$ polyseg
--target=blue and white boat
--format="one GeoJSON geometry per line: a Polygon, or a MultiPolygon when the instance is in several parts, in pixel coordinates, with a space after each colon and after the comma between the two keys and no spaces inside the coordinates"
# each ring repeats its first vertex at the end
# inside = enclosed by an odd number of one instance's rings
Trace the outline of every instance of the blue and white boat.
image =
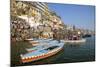
{"type": "Polygon", "coordinates": [[[32,47],[32,48],[26,50],[29,51],[25,54],[21,54],[21,56],[20,54],[22,62],[25,63],[38,60],[45,58],[46,58],[55,54],[61,50],[62,48],[63,50],[64,42],[63,41],[59,42],[56,40],[54,40],[50,41],[44,42],[46,44],[41,44],[43,43],[42,41],[40,45],[32,47]]]}

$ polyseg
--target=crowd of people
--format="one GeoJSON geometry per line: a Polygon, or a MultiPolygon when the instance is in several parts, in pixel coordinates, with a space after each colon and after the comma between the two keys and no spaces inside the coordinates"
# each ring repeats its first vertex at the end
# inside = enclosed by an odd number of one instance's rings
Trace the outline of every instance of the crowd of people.
{"type": "Polygon", "coordinates": [[[64,38],[63,34],[62,36],[63,32],[62,34],[61,30],[55,30],[57,29],[54,30],[49,30],[52,28],[44,26],[42,27],[44,27],[42,31],[40,30],[42,29],[40,25],[40,27],[37,27],[36,31],[34,28],[30,27],[29,23],[28,23],[23,19],[16,17],[11,17],[11,40],[14,41],[22,41],[27,39],[30,38],[34,37],[35,38],[40,38],[38,37],[47,38],[51,38],[59,40],[64,38]],[[53,36],[50,32],[50,31],[53,33],[53,36]],[[47,32],[49,33],[46,34],[44,33],[47,32]],[[48,32],[48,31],[49,31],[49,32],[48,32]]]}
{"type": "Polygon", "coordinates": [[[30,37],[29,35],[30,27],[27,22],[24,22],[26,21],[17,17],[13,17],[11,21],[11,40],[16,41],[24,40],[30,37]]]}

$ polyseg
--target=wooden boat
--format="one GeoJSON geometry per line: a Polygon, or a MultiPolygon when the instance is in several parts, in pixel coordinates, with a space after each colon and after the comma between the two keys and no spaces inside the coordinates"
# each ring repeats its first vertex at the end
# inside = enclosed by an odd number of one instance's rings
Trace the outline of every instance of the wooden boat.
{"type": "Polygon", "coordinates": [[[60,51],[63,47],[64,46],[64,42],[60,42],[60,43],[57,41],[52,42],[52,41],[48,43],[48,45],[37,46],[34,48],[32,48],[28,49],[28,53],[19,55],[21,56],[21,60],[24,64],[25,63],[38,60],[45,58],[46,58],[55,54],[60,51]]]}
{"type": "Polygon", "coordinates": [[[86,39],[84,39],[77,35],[73,35],[69,36],[66,40],[63,41],[66,43],[82,43],[86,42],[86,39]]]}
{"type": "Polygon", "coordinates": [[[86,42],[86,39],[81,39],[77,40],[64,40],[65,43],[82,43],[86,42]]]}
{"type": "Polygon", "coordinates": [[[81,37],[85,38],[90,37],[93,35],[87,34],[86,34],[81,37]]]}
{"type": "Polygon", "coordinates": [[[33,41],[35,39],[32,38],[28,38],[30,39],[26,39],[26,41],[33,41]]]}
{"type": "Polygon", "coordinates": [[[30,43],[34,46],[38,45],[40,43],[37,41],[29,41],[29,43],[30,43]]]}
{"type": "Polygon", "coordinates": [[[39,43],[48,42],[52,40],[53,39],[41,39],[41,38],[37,40],[38,39],[31,38],[26,40],[30,42],[28,43],[30,43],[34,46],[41,44],[39,43]]]}

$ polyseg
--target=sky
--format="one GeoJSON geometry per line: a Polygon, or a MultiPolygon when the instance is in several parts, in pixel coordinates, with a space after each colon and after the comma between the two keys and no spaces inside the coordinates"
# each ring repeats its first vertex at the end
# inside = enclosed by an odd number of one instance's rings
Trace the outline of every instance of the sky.
{"type": "Polygon", "coordinates": [[[58,15],[59,15],[64,23],[65,24],[70,25],[74,25],[79,28],[87,29],[91,30],[95,30],[95,6],[85,5],[81,5],[67,4],[62,4],[52,3],[48,3],[48,5],[49,9],[56,12],[57,14],[58,15]]]}

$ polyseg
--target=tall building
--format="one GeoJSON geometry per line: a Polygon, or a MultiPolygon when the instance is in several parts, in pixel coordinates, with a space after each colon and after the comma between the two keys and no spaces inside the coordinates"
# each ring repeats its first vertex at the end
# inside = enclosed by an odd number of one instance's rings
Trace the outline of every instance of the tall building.
{"type": "MultiPolygon", "coordinates": [[[[16,18],[19,18],[25,21],[25,23],[29,25],[30,29],[27,29],[27,32],[32,34],[28,34],[31,35],[34,33],[40,34],[42,31],[42,35],[45,37],[53,37],[53,33],[52,29],[63,29],[63,23],[60,17],[60,15],[59,17],[56,13],[49,9],[48,5],[47,4],[47,3],[38,2],[24,1],[12,1],[13,3],[11,5],[11,16],[16,16],[16,18]],[[32,31],[29,31],[30,30],[32,31]]],[[[23,36],[21,34],[20,32],[20,36],[23,36]]],[[[13,19],[14,18],[10,19],[13,20],[13,19]]],[[[14,23],[12,22],[11,22],[12,24],[14,23]]],[[[22,28],[21,30],[23,30],[22,28]]],[[[24,25],[25,27],[25,24],[24,25]]],[[[39,35],[38,36],[39,38],[39,35]]]]}

